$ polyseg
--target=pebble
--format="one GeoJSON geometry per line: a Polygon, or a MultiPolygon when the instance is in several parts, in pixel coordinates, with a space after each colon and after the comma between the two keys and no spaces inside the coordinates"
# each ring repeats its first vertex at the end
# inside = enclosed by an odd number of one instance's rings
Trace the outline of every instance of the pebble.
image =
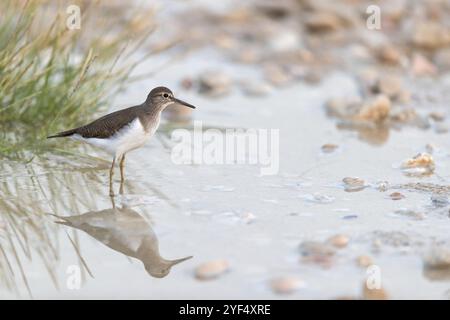
{"type": "Polygon", "coordinates": [[[318,264],[324,267],[330,267],[333,261],[333,257],[335,254],[335,250],[332,246],[328,244],[315,241],[306,241],[301,244],[299,248],[300,252],[302,256],[302,262],[313,263],[318,264]]]}
{"type": "Polygon", "coordinates": [[[357,257],[356,260],[357,265],[363,268],[366,268],[373,264],[373,261],[371,257],[367,255],[361,255],[357,257]]]}
{"type": "Polygon", "coordinates": [[[388,118],[391,108],[391,102],[389,98],[385,95],[380,95],[376,97],[365,102],[362,107],[358,113],[354,118],[356,120],[360,120],[378,123],[382,122],[388,118]]]}
{"type": "Polygon", "coordinates": [[[345,189],[345,191],[350,192],[354,192],[362,190],[366,187],[365,181],[363,179],[356,177],[347,177],[342,179],[345,189]]]}
{"type": "Polygon", "coordinates": [[[420,76],[435,75],[437,74],[437,70],[436,66],[425,57],[422,55],[416,53],[413,57],[412,62],[412,67],[411,67],[413,75],[420,76]]]}
{"type": "Polygon", "coordinates": [[[430,174],[434,172],[435,167],[435,163],[432,156],[427,153],[420,153],[413,157],[403,162],[401,167],[405,173],[412,174],[430,174]]]}
{"type": "Polygon", "coordinates": [[[328,32],[337,30],[342,26],[342,22],[339,16],[331,12],[315,12],[310,14],[306,16],[305,24],[306,28],[311,32],[328,32]]]}
{"type": "Polygon", "coordinates": [[[448,246],[441,245],[437,245],[432,247],[424,257],[423,260],[425,268],[432,269],[450,269],[450,250],[448,246]]]}
{"type": "Polygon", "coordinates": [[[405,91],[402,78],[398,76],[394,75],[385,75],[381,76],[378,76],[378,78],[370,87],[371,92],[375,94],[383,94],[393,100],[397,100],[403,95],[405,91]]]}
{"type": "Polygon", "coordinates": [[[321,148],[322,152],[327,153],[331,153],[337,150],[339,146],[335,144],[332,144],[328,143],[321,146],[321,148]]]}
{"type": "Polygon", "coordinates": [[[276,37],[271,37],[269,44],[271,49],[276,52],[294,51],[295,50],[302,46],[301,43],[302,42],[300,38],[299,33],[294,31],[290,31],[288,28],[282,31],[284,32],[279,32],[276,37]]]}
{"type": "Polygon", "coordinates": [[[350,240],[351,239],[347,236],[342,234],[338,234],[329,238],[327,241],[329,243],[335,247],[338,248],[343,248],[347,246],[350,240]]]}
{"type": "Polygon", "coordinates": [[[402,58],[402,54],[401,53],[397,48],[393,46],[388,45],[380,48],[377,55],[379,60],[382,62],[389,64],[399,64],[402,58]]]}
{"type": "Polygon", "coordinates": [[[298,277],[290,276],[285,276],[283,277],[275,278],[270,281],[270,286],[273,291],[278,294],[291,294],[297,291],[305,286],[304,282],[300,279],[298,277]]]}
{"type": "Polygon", "coordinates": [[[405,198],[405,197],[402,193],[398,192],[394,192],[390,194],[389,197],[393,200],[400,200],[405,198]]]}
{"type": "Polygon", "coordinates": [[[442,112],[433,111],[435,112],[429,112],[428,117],[430,118],[436,122],[443,122],[445,120],[446,116],[446,114],[442,112]]]}
{"type": "Polygon", "coordinates": [[[198,80],[199,84],[199,93],[205,94],[214,97],[221,96],[226,94],[230,92],[232,82],[230,77],[224,73],[220,72],[213,71],[209,71],[204,73],[200,75],[198,80]]]}
{"type": "Polygon", "coordinates": [[[434,50],[443,47],[447,46],[450,42],[450,35],[449,31],[445,26],[440,24],[437,22],[419,22],[414,31],[412,40],[415,45],[422,48],[427,49],[434,50]]]}
{"type": "Polygon", "coordinates": [[[271,64],[269,65],[268,65],[264,68],[265,74],[266,79],[273,85],[278,87],[285,86],[290,83],[291,83],[293,77],[280,66],[271,64]]]}
{"type": "Polygon", "coordinates": [[[264,96],[270,94],[273,90],[272,86],[266,83],[262,82],[252,82],[246,81],[241,84],[242,89],[245,94],[249,96],[264,96]]]}
{"type": "Polygon", "coordinates": [[[208,280],[216,278],[223,274],[229,270],[229,264],[226,260],[220,259],[222,260],[217,260],[206,262],[197,267],[195,271],[195,277],[200,280],[208,280]]]}
{"type": "Polygon", "coordinates": [[[346,220],[350,220],[357,219],[358,217],[358,215],[345,215],[347,216],[343,216],[342,219],[346,220]]]}
{"type": "Polygon", "coordinates": [[[287,17],[291,14],[292,14],[291,9],[288,5],[283,5],[283,3],[279,3],[273,2],[274,3],[265,2],[267,3],[262,3],[257,6],[256,9],[264,14],[268,17],[274,20],[281,20],[287,17]]]}

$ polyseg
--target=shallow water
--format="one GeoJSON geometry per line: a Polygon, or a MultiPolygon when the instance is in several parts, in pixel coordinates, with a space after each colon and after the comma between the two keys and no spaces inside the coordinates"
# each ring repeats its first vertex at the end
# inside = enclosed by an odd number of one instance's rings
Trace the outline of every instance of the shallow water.
{"type": "MultiPolygon", "coordinates": [[[[403,188],[405,183],[420,182],[444,186],[448,183],[450,162],[448,134],[408,127],[399,130],[387,129],[370,133],[337,129],[336,120],[327,117],[323,105],[330,97],[355,94],[358,89],[351,77],[342,72],[331,73],[317,86],[300,83],[281,89],[264,98],[247,97],[235,91],[222,99],[209,99],[190,91],[177,88],[180,76],[219,65],[236,74],[252,75],[253,71],[226,65],[219,59],[212,59],[209,52],[200,52],[163,69],[153,78],[133,84],[115,100],[114,106],[126,106],[141,102],[151,87],[162,84],[174,88],[177,96],[196,105],[192,121],[180,126],[192,130],[193,120],[201,120],[204,127],[280,129],[280,169],[277,175],[261,177],[258,165],[176,165],[171,160],[170,122],[163,123],[158,134],[144,147],[127,156],[125,195],[116,197],[113,205],[108,195],[108,157],[91,147],[71,143],[64,148],[73,154],[51,153],[25,164],[3,161],[0,177],[0,252],[2,256],[0,267],[0,298],[135,298],[139,299],[190,298],[252,298],[259,299],[360,297],[367,271],[356,264],[356,257],[368,254],[380,269],[382,284],[390,298],[446,299],[449,295],[449,276],[444,272],[431,273],[424,269],[423,257],[434,244],[450,244],[448,203],[436,208],[431,201],[432,192],[403,188]],[[328,266],[304,262],[298,246],[305,241],[324,241],[337,233],[350,237],[349,245],[337,250],[328,266]],[[399,167],[403,161],[424,150],[427,144],[434,145],[435,174],[424,177],[407,177],[399,167]],[[141,258],[150,262],[194,257],[173,266],[166,277],[157,278],[147,273],[139,257],[130,258],[143,242],[151,257],[141,258]],[[225,258],[231,266],[229,271],[212,280],[202,281],[195,278],[194,271],[202,262],[225,258]],[[291,295],[279,295],[271,290],[269,283],[275,276],[298,276],[306,286],[291,295]],[[342,182],[344,177],[360,177],[368,187],[356,192],[346,192],[342,182]],[[77,228],[54,222],[62,220],[56,216],[77,216],[77,228]],[[404,208],[423,213],[423,219],[415,219],[395,212],[404,208]],[[73,273],[78,267],[83,280],[79,288],[73,288],[73,273]],[[328,143],[339,145],[333,153],[322,153],[321,146],[328,143]],[[393,188],[383,192],[376,188],[378,181],[387,181],[393,188]],[[388,196],[395,191],[401,192],[406,198],[395,201],[388,196]]],[[[138,72],[150,71],[160,60],[156,59],[143,63],[138,72]]]]}
{"type": "MultiPolygon", "coordinates": [[[[346,176],[358,176],[370,184],[385,180],[392,184],[415,181],[443,183],[449,163],[449,156],[444,151],[436,157],[436,175],[418,180],[406,177],[393,165],[411,156],[430,143],[445,151],[449,146],[448,137],[415,129],[392,131],[384,145],[374,146],[357,139],[356,133],[337,130],[334,122],[327,119],[320,105],[338,82],[343,89],[346,76],[337,73],[318,87],[300,85],[279,91],[263,100],[234,95],[221,100],[208,100],[181,91],[177,94],[199,106],[194,115],[195,119],[202,119],[205,125],[250,128],[280,128],[280,171],[278,175],[261,177],[257,165],[174,165],[170,159],[170,152],[156,139],[128,157],[125,195],[116,199],[116,206],[126,205],[147,218],[158,239],[161,256],[169,260],[193,255],[193,258],[173,267],[169,275],[161,279],[149,276],[140,262],[106,246],[85,232],[54,223],[57,219],[49,214],[61,216],[74,216],[111,208],[107,187],[108,162],[97,159],[55,156],[34,161],[28,165],[6,164],[14,174],[1,176],[2,208],[2,249],[12,267],[13,275],[2,264],[3,276],[1,298],[28,297],[25,281],[33,298],[280,298],[268,288],[268,282],[273,276],[298,275],[307,286],[288,298],[334,298],[340,296],[359,296],[366,274],[354,261],[359,254],[370,254],[381,269],[383,285],[392,298],[444,298],[449,283],[445,281],[433,281],[424,276],[421,256],[433,242],[449,242],[448,213],[431,208],[430,193],[401,190],[406,199],[394,201],[388,197],[389,191],[381,192],[372,187],[353,193],[344,192],[341,181],[346,176]],[[351,241],[346,248],[340,249],[329,270],[313,264],[300,263],[299,243],[311,240],[322,241],[337,233],[348,235],[351,241]],[[229,272],[212,281],[200,281],[194,278],[194,268],[202,262],[216,259],[227,259],[231,265],[229,272]],[[373,248],[374,231],[401,232],[408,240],[406,245],[398,246],[383,243],[376,253],[373,248]],[[80,265],[84,280],[80,289],[71,291],[67,286],[70,265],[80,265]],[[399,208],[408,208],[425,212],[425,220],[415,220],[393,214],[399,208]],[[336,143],[340,148],[332,154],[323,154],[319,148],[325,143],[336,143]],[[241,216],[250,211],[256,218],[247,224],[241,216]],[[315,195],[327,196],[329,201],[311,201],[315,195]]],[[[88,146],[84,151],[97,154],[88,146]]]]}

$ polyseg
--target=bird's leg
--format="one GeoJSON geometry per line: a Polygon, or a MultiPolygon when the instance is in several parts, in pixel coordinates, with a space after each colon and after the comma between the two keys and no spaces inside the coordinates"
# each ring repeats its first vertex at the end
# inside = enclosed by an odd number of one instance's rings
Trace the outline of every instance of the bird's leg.
{"type": "Polygon", "coordinates": [[[116,208],[115,203],[114,197],[112,195],[110,198],[113,210],[114,209],[116,208]]]}
{"type": "Polygon", "coordinates": [[[109,178],[110,190],[109,192],[111,197],[115,196],[114,195],[113,188],[113,179],[114,167],[116,158],[114,156],[110,170],[109,178]]]}
{"type": "Polygon", "coordinates": [[[125,158],[125,154],[123,154],[121,158],[120,165],[121,180],[120,187],[120,194],[123,194],[124,189],[123,191],[124,179],[124,170],[125,158]]]}

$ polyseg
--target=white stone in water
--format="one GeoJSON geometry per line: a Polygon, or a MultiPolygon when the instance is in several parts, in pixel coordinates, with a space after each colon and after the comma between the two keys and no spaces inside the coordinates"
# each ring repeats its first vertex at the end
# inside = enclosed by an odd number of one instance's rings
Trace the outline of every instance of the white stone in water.
{"type": "Polygon", "coordinates": [[[244,212],[246,213],[241,214],[240,218],[242,222],[246,223],[244,224],[249,224],[253,222],[256,218],[256,217],[253,213],[249,212],[244,212]]]}
{"type": "Polygon", "coordinates": [[[295,292],[304,287],[305,287],[305,283],[300,279],[294,276],[286,276],[282,277],[276,278],[270,281],[270,286],[272,290],[276,293],[281,294],[291,294],[295,292]]]}
{"type": "Polygon", "coordinates": [[[389,188],[389,182],[385,181],[379,181],[376,183],[376,187],[378,191],[383,192],[387,191],[389,188]]]}
{"type": "Polygon", "coordinates": [[[195,277],[200,280],[208,280],[216,278],[223,274],[229,270],[229,262],[223,259],[219,259],[221,260],[215,260],[207,262],[204,263],[197,267],[195,271],[195,277]]]}

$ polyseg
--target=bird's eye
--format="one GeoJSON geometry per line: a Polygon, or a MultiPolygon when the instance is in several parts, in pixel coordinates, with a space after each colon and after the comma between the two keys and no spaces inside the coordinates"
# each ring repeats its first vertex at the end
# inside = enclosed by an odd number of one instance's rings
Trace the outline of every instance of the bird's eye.
{"type": "Polygon", "coordinates": [[[168,98],[170,96],[166,93],[164,93],[163,96],[164,98],[168,98]]]}

